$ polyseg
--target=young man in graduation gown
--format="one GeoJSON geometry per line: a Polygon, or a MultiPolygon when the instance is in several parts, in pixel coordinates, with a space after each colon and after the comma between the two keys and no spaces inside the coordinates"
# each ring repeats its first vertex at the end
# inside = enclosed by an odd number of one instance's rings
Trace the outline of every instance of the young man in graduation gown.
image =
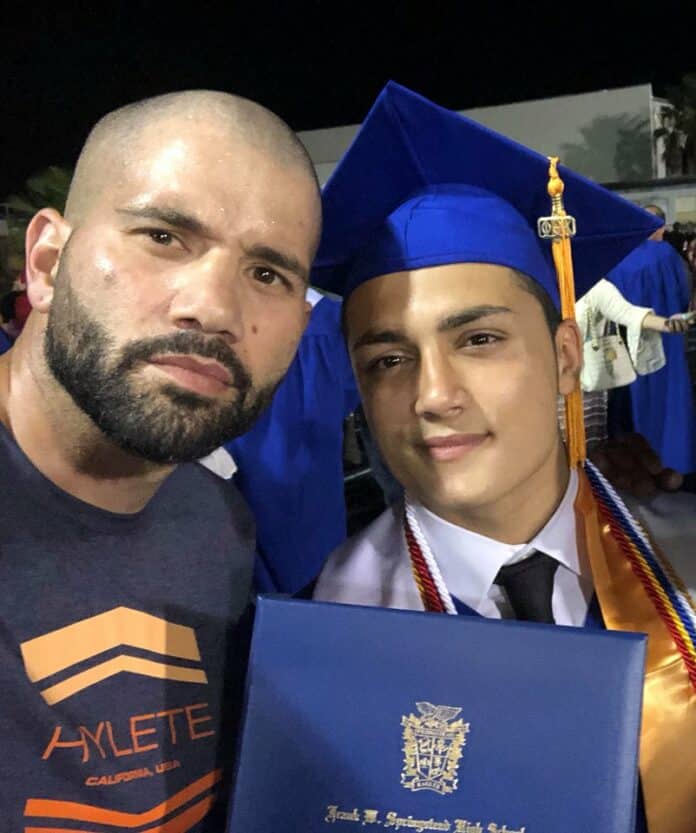
{"type": "MultiPolygon", "coordinates": [[[[655,229],[657,223],[649,214],[569,171],[561,171],[566,190],[547,159],[391,83],[381,94],[324,192],[325,226],[313,280],[344,295],[345,332],[368,420],[388,466],[405,488],[405,498],[331,556],[317,582],[313,597],[320,600],[646,632],[649,640],[640,764],[650,833],[685,833],[696,830],[696,772],[682,762],[696,736],[696,680],[693,638],[696,615],[681,581],[641,532],[620,499],[592,465],[585,465],[578,377],[582,352],[578,327],[572,318],[573,296],[569,236],[574,235],[575,290],[579,296],[655,229]],[[558,429],[555,410],[559,392],[569,398],[569,442],[566,450],[558,429]],[[560,320],[558,270],[565,317],[560,320]]],[[[681,543],[672,531],[668,553],[677,560],[681,543]]]]}
{"type": "MultiPolygon", "coordinates": [[[[631,385],[612,392],[613,410],[619,414],[628,411],[632,429],[645,436],[666,465],[684,474],[696,471],[696,410],[683,338],[663,338],[666,365],[656,372],[640,376],[631,385]]],[[[652,308],[656,314],[668,317],[688,310],[691,299],[691,290],[687,264],[672,246],[663,240],[664,224],[608,273],[608,278],[631,304],[652,308]]],[[[654,206],[652,212],[664,222],[664,217],[657,213],[659,209],[654,206]]]]}

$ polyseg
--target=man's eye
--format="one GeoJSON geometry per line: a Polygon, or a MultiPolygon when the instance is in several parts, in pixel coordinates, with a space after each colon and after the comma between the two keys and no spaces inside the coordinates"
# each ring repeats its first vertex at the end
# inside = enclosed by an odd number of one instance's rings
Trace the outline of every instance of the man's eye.
{"type": "Polygon", "coordinates": [[[256,267],[254,270],[254,278],[261,283],[269,286],[280,283],[286,286],[290,286],[290,282],[283,276],[271,269],[264,267],[256,267]]]}

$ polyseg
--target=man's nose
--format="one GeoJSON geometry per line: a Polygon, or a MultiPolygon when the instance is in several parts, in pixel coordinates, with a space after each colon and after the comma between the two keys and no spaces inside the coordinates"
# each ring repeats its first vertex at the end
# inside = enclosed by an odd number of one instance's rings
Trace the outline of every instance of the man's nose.
{"type": "Polygon", "coordinates": [[[175,326],[184,329],[194,329],[203,333],[221,335],[234,342],[240,341],[244,336],[245,309],[247,302],[245,290],[237,269],[227,258],[210,258],[206,263],[192,264],[190,270],[179,276],[174,297],[170,305],[169,314],[175,326]]]}

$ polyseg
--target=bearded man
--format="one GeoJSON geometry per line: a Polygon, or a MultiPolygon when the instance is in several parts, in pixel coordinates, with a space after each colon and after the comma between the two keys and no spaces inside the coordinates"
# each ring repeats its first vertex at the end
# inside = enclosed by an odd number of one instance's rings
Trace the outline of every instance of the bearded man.
{"type": "Polygon", "coordinates": [[[33,310],[13,349],[0,358],[0,499],[2,604],[0,749],[0,814],[6,831],[104,825],[197,831],[221,828],[224,768],[234,749],[234,715],[240,672],[234,655],[244,652],[237,626],[249,599],[254,546],[253,520],[237,491],[194,462],[248,429],[270,399],[294,355],[311,309],[305,298],[309,271],[319,236],[320,199],[314,170],[300,141],[278,117],[252,102],[222,93],[195,91],[171,94],[130,105],[103,118],[91,132],[78,162],[64,217],[50,209],[40,210],[29,225],[26,244],[27,286],[33,310]]]}

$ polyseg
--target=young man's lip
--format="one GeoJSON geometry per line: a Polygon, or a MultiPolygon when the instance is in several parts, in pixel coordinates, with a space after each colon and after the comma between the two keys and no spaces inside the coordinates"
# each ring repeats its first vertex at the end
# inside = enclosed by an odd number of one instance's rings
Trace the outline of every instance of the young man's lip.
{"type": "Polygon", "coordinates": [[[453,434],[442,436],[429,438],[424,440],[424,445],[429,448],[453,448],[463,446],[467,446],[479,444],[487,435],[483,433],[477,434],[453,434]]]}
{"type": "Polygon", "coordinates": [[[207,362],[194,358],[191,356],[170,354],[156,357],[150,359],[151,364],[173,366],[209,377],[229,386],[232,382],[231,374],[223,366],[216,362],[207,362]]]}
{"type": "Polygon", "coordinates": [[[488,433],[478,434],[455,434],[437,437],[432,437],[424,441],[423,446],[426,453],[433,461],[445,463],[457,461],[482,445],[488,439],[488,433]]]}

